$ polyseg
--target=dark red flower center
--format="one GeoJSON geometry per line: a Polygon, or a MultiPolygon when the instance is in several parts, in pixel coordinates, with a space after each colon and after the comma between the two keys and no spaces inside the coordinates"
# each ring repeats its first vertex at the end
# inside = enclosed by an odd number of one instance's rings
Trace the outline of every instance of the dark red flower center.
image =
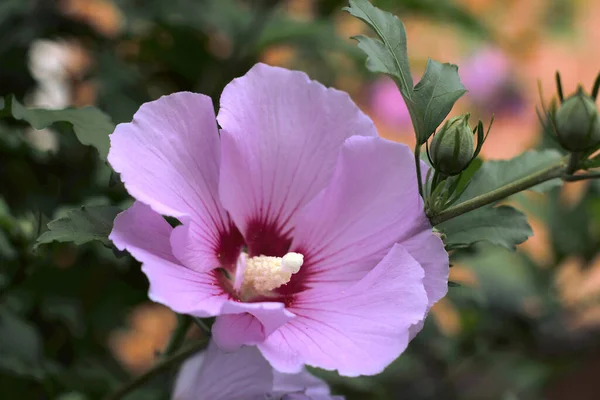
{"type": "MultiPolygon", "coordinates": [[[[298,273],[293,274],[288,282],[266,294],[262,293],[256,293],[249,297],[241,295],[239,291],[234,288],[234,283],[238,261],[243,251],[250,258],[262,256],[281,257],[290,252],[290,246],[293,238],[289,232],[283,232],[276,222],[271,222],[258,218],[253,218],[247,225],[246,234],[242,235],[236,226],[231,224],[229,231],[221,234],[218,250],[218,257],[221,262],[222,268],[215,272],[218,281],[223,289],[235,300],[252,302],[267,301],[277,301],[282,302],[289,306],[293,300],[295,294],[305,289],[306,271],[310,260],[305,259],[302,267],[298,273]]],[[[303,254],[301,250],[292,251],[303,254]]]]}

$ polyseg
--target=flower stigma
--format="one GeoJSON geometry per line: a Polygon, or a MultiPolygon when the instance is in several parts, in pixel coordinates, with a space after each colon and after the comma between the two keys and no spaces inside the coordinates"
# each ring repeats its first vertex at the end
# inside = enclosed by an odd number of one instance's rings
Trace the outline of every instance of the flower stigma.
{"type": "Polygon", "coordinates": [[[251,292],[259,294],[267,295],[273,290],[288,283],[293,275],[299,271],[304,261],[304,256],[299,253],[290,252],[281,257],[275,257],[263,255],[247,258],[245,268],[243,272],[243,281],[241,291],[246,293],[251,292]]]}

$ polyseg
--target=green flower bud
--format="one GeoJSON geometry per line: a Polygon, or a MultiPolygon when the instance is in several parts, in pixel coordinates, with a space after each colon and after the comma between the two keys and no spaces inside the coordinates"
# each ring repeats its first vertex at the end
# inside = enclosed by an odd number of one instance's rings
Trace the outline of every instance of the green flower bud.
{"type": "Polygon", "coordinates": [[[556,128],[556,132],[561,143],[566,149],[575,152],[585,151],[600,145],[600,117],[595,103],[580,87],[577,92],[563,102],[554,115],[554,123],[556,128]]]}
{"type": "Polygon", "coordinates": [[[450,176],[458,174],[468,167],[473,157],[475,149],[474,136],[473,132],[468,124],[469,114],[465,114],[467,115],[455,117],[447,121],[444,125],[435,135],[431,143],[430,150],[431,161],[435,169],[439,172],[450,176]]]}

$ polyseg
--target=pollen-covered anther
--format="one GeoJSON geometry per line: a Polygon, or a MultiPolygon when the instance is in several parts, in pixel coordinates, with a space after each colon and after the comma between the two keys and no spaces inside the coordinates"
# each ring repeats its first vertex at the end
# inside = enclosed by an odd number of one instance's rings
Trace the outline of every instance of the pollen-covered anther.
{"type": "Polygon", "coordinates": [[[243,287],[250,288],[259,293],[267,293],[289,282],[292,275],[298,272],[303,263],[303,255],[299,253],[290,252],[282,257],[274,257],[262,255],[253,257],[247,259],[244,274],[243,287]]]}

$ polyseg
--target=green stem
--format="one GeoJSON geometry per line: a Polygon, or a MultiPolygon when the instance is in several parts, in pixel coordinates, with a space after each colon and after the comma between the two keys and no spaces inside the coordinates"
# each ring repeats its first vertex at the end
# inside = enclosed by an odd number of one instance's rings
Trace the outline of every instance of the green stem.
{"type": "Polygon", "coordinates": [[[190,327],[193,319],[189,316],[180,314],[177,314],[177,325],[175,329],[172,334],[170,339],[162,354],[162,357],[166,357],[172,354],[178,350],[184,342],[186,334],[190,327]]]}
{"type": "Polygon", "coordinates": [[[447,175],[436,170],[435,169],[431,183],[431,192],[435,191],[435,190],[439,184],[445,180],[448,176],[447,175]]]}
{"type": "Polygon", "coordinates": [[[203,339],[187,346],[183,349],[176,353],[164,358],[150,369],[141,375],[119,387],[117,390],[105,398],[105,400],[117,400],[121,399],[131,392],[135,391],[137,389],[153,378],[165,372],[178,365],[194,354],[206,347],[207,343],[207,339],[203,339]]]}
{"type": "Polygon", "coordinates": [[[420,145],[417,140],[414,151],[415,166],[417,175],[417,181],[418,185],[419,193],[424,199],[425,197],[423,191],[422,176],[421,172],[420,157],[421,145],[420,145]]]}
{"type": "Polygon", "coordinates": [[[211,335],[211,327],[202,319],[197,317],[193,317],[192,320],[209,338],[211,335]]]}
{"type": "Polygon", "coordinates": [[[575,152],[574,152],[570,155],[566,171],[567,175],[571,175],[579,169],[579,166],[581,158],[581,153],[575,152]]]}
{"type": "Polygon", "coordinates": [[[600,177],[600,172],[590,172],[590,173],[575,175],[571,175],[564,178],[565,181],[571,182],[584,180],[591,179],[599,179],[600,177]]]}
{"type": "Polygon", "coordinates": [[[436,215],[429,216],[430,222],[434,226],[453,218],[468,212],[492,203],[529,188],[549,180],[565,176],[565,162],[564,160],[559,163],[534,173],[523,178],[491,191],[449,208],[436,215]]]}

